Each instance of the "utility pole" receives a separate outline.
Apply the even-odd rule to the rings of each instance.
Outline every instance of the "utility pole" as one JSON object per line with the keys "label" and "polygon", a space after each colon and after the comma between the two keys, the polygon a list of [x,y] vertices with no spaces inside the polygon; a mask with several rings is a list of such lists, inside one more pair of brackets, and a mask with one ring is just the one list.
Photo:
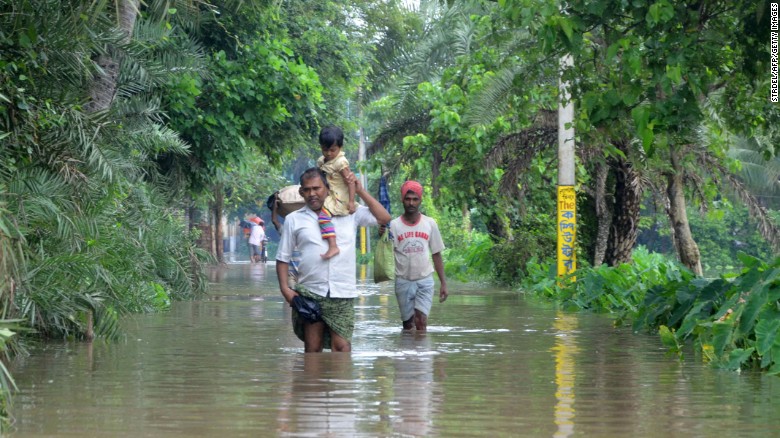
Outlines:
{"label": "utility pole", "polygon": [[576,271],[576,204],[575,181],[575,144],[573,123],[574,117],[574,108],[568,88],[569,84],[563,81],[562,76],[564,70],[574,64],[570,55],[566,55],[561,60],[561,77],[559,77],[558,137],[558,160],[557,221],[557,276],[563,276]]}
{"label": "utility pole", "polygon": [[[370,252],[370,236],[367,232],[367,227],[360,227],[361,251],[361,255]],[[359,141],[358,162],[363,162],[366,158],[366,145],[364,131],[363,127],[359,127]],[[360,181],[364,188],[367,188],[367,179],[365,173],[361,172],[359,176]]]}

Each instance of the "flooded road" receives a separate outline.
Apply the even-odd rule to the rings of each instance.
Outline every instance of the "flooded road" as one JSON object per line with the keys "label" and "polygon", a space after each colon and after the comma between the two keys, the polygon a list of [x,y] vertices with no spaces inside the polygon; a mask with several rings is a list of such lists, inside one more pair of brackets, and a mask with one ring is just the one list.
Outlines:
{"label": "flooded road", "polygon": [[711,369],[692,359],[682,363],[666,355],[657,336],[633,334],[627,328],[615,329],[604,315],[564,313],[512,291],[500,291],[479,286],[450,284],[450,297],[445,304],[434,303],[427,335],[402,334],[392,284],[361,282],[352,354],[303,354],[303,345],[291,331],[289,309],[279,294],[273,265],[232,264],[213,271],[211,295],[200,301],[175,303],[170,312],[132,317],[124,322],[127,340],[112,344],[52,343],[17,361],[12,368],[19,390],[14,400],[15,437],[68,436],[135,437],[394,436],[489,437],[502,436],[555,437],[780,436],[780,378],[751,373],[734,373]]}

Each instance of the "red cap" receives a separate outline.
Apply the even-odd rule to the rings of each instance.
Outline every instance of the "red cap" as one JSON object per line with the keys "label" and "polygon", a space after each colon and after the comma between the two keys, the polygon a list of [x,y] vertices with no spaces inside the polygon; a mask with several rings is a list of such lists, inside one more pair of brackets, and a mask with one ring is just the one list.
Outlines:
{"label": "red cap", "polygon": [[415,193],[422,198],[423,194],[423,190],[422,186],[419,182],[411,180],[407,180],[409,181],[404,182],[401,188],[401,197],[403,198],[407,192],[411,191]]}

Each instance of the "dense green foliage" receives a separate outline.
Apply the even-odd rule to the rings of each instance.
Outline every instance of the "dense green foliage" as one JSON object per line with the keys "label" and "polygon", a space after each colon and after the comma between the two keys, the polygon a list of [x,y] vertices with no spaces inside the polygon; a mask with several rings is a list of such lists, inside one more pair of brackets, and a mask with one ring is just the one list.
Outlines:
{"label": "dense green foliage", "polygon": [[294,54],[283,42],[276,40],[266,41],[260,40],[239,48],[235,59],[230,59],[222,49],[212,54],[209,60],[209,78],[202,78],[195,75],[177,77],[171,87],[178,92],[168,95],[172,125],[193,147],[193,153],[188,156],[186,168],[192,188],[197,192],[217,182],[225,182],[231,173],[245,173],[252,153],[261,152],[269,163],[277,163],[284,152],[277,143],[289,136],[308,131],[307,121],[312,119],[312,112],[321,102],[319,77],[311,68],[294,59]]}
{"label": "dense green foliage", "polygon": [[521,284],[522,289],[541,296],[560,301],[565,308],[590,310],[615,313],[619,319],[630,318],[631,314],[637,310],[649,288],[679,279],[685,272],[679,265],[656,253],[650,253],[641,247],[634,251],[634,263],[611,267],[604,265],[597,268],[580,268],[576,274],[576,282],[563,282],[554,276],[554,268],[551,272],[551,264],[535,259],[528,266],[529,275]]}
{"label": "dense green foliage", "polygon": [[762,369],[774,374],[780,373],[780,339],[777,335],[780,328],[780,311],[777,304],[780,299],[780,258],[769,264],[743,255],[740,259],[745,267],[739,275],[722,277],[710,282],[684,277],[648,290],[643,303],[635,318],[635,327],[659,328],[665,344],[677,352],[682,342],[692,339],[703,359],[717,366],[733,370],[748,367]]}
{"label": "dense green foliage", "polygon": [[[0,294],[2,304],[3,346],[15,352],[21,347],[14,333],[34,333],[47,338],[117,338],[119,316],[131,312],[167,309],[172,299],[191,298],[206,289],[200,265],[206,256],[197,250],[176,212],[175,186],[155,166],[157,156],[187,154],[187,145],[163,121],[158,94],[175,72],[197,71],[200,63],[197,48],[176,28],[150,10],[140,18],[133,38],[127,40],[115,25],[115,10],[103,2],[5,2],[0,12],[0,199],[2,208]],[[88,100],[100,71],[93,57],[109,51],[116,56],[118,79],[110,108],[91,108]],[[10,389],[10,379],[2,378],[2,391]]]}
{"label": "dense green foliage", "polygon": [[[756,229],[756,225],[745,207],[734,205],[726,201],[714,202],[708,212],[702,212],[695,208],[690,208],[688,214],[692,231],[696,237],[701,253],[705,277],[716,277],[726,273],[738,271],[742,266],[737,254],[743,253],[765,260],[770,260],[774,254],[771,247]],[[669,235],[668,219],[663,215],[647,211],[643,216],[638,243],[647,247],[650,251],[667,254],[674,253],[673,244]]]}
{"label": "dense green foliage", "polygon": [[769,264],[745,255],[739,255],[744,267],[738,274],[725,274],[713,280],[696,277],[689,271],[659,255],[641,249],[634,252],[634,263],[614,267],[584,268],[577,272],[576,281],[561,281],[547,264],[533,263],[529,266],[530,275],[521,286],[529,293],[553,299],[570,309],[584,309],[613,314],[617,324],[632,323],[634,330],[659,332],[663,343],[673,352],[680,354],[683,343],[690,341],[704,360],[716,366],[728,369],[753,368],[765,370],[773,374],[780,374],[780,339],[777,335],[780,328],[780,311],[777,304],[780,297],[780,258]]}

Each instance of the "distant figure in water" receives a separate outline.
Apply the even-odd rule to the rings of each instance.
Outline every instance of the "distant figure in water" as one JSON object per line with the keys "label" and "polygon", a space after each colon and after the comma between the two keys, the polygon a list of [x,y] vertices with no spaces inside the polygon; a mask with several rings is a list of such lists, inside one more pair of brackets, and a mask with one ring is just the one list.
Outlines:
{"label": "distant figure in water", "polygon": [[265,239],[264,221],[258,217],[254,217],[249,220],[253,223],[248,242],[251,248],[251,258],[250,262],[255,263],[265,261],[264,258],[263,247]]}
{"label": "distant figure in water", "polygon": [[[445,249],[436,221],[420,213],[419,209],[422,201],[423,186],[418,181],[406,181],[401,188],[401,195],[404,211],[402,215],[391,221],[389,227],[390,239],[393,243],[395,267],[395,291],[404,330],[415,328],[419,331],[427,331],[427,319],[432,306],[434,290],[434,280],[432,275],[435,270],[440,282],[439,303],[444,302],[448,296],[446,280],[441,252]],[[380,235],[386,231],[384,225],[380,230]]]}

